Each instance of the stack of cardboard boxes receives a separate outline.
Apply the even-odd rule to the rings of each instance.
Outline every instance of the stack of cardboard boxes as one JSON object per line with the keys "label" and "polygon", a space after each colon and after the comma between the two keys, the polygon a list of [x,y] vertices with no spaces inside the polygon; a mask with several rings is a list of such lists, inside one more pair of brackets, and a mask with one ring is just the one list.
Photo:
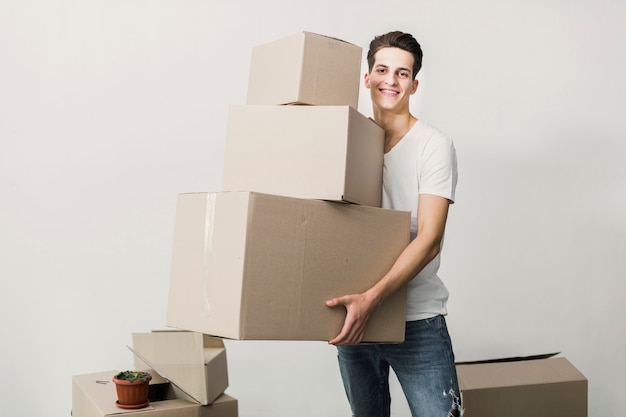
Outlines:
{"label": "stack of cardboard boxes", "polygon": [[[333,297],[365,291],[386,272],[409,242],[410,213],[381,208],[384,131],[380,126],[357,111],[362,51],[360,47],[333,38],[306,32],[253,48],[251,61],[248,104],[230,106],[227,128],[222,191],[215,193],[193,193],[179,195],[176,217],[167,321],[168,326],[232,339],[299,340],[330,340],[341,331],[346,309],[326,307],[325,301]],[[364,339],[370,342],[398,342],[404,339],[406,293],[403,289],[389,299],[376,311]]]}
{"label": "stack of cardboard boxes", "polygon": [[112,378],[118,371],[114,370],[74,376],[72,388],[72,417],[104,417],[116,415],[134,416],[139,415],[153,417],[238,417],[238,401],[224,392],[228,386],[226,353],[222,340],[198,333],[183,331],[156,331],[149,333],[133,333],[134,370],[148,370],[153,377],[150,383],[149,406],[137,409],[123,409],[116,406],[117,394]]}

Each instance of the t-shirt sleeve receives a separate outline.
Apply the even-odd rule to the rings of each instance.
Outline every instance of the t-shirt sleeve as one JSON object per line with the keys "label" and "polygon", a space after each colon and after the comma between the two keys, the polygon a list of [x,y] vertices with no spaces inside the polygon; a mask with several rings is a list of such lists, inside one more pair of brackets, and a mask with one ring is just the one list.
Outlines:
{"label": "t-shirt sleeve", "polygon": [[455,200],[455,191],[458,177],[456,151],[453,143],[451,139],[443,135],[433,135],[425,144],[423,149],[421,165],[418,169],[418,174],[419,194],[430,194],[440,196],[449,199],[452,204]]}

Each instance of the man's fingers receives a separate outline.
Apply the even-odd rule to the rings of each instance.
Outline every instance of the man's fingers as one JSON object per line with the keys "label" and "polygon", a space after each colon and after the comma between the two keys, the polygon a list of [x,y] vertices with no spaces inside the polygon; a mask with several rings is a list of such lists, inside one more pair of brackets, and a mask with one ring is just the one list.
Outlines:
{"label": "man's fingers", "polygon": [[348,302],[346,298],[348,297],[346,296],[342,296],[344,297],[336,297],[326,301],[326,305],[330,307],[334,307],[340,305],[346,305]]}
{"label": "man's fingers", "polygon": [[343,326],[338,336],[328,342],[334,345],[340,345],[355,344],[359,342],[358,331],[355,320],[349,316],[347,316]]}
{"label": "man's fingers", "polygon": [[344,325],[339,335],[329,342],[330,344],[337,345],[342,345],[347,344],[348,340],[348,333],[350,329],[350,326]]}
{"label": "man's fingers", "polygon": [[329,341],[330,344],[337,345],[344,345],[360,343],[364,332],[364,327],[363,323],[360,323],[360,309],[358,303],[360,297],[357,295],[347,295],[339,297],[333,298],[326,301],[326,305],[329,307],[345,306],[346,310],[346,316],[343,327],[340,332],[336,337]]}

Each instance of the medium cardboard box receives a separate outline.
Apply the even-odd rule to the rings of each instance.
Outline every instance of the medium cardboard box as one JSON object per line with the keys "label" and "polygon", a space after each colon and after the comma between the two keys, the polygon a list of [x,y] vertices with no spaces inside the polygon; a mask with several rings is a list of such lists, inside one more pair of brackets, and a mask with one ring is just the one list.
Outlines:
{"label": "medium cardboard box", "polygon": [[[339,334],[345,317],[345,308],[328,308],[324,302],[331,297],[364,291],[380,279],[388,270],[409,241],[410,213],[369,207],[248,192],[181,194],[178,199],[167,315],[167,326],[234,339],[269,340],[329,340]],[[365,342],[398,342],[404,339],[406,292],[404,288],[391,297],[377,309],[365,335]]]}
{"label": "medium cardboard box", "polygon": [[203,405],[211,404],[215,400],[222,395],[228,386],[228,379],[226,350],[222,340],[198,333],[183,331],[155,331],[148,333],[133,333],[133,351],[135,355],[135,369],[152,368],[187,394],[191,400]]}
{"label": "medium cardboard box", "polygon": [[333,38],[308,32],[304,32],[263,44],[252,49],[247,101],[248,104],[276,105],[287,104],[330,105],[348,105],[357,109],[360,80],[362,49],[355,45]]}
{"label": "medium cardboard box", "polygon": [[556,416],[579,417],[587,417],[587,379],[564,357],[555,358],[456,364],[465,417],[500,417],[505,415],[509,417],[552,417]]}
{"label": "medium cardboard box", "polygon": [[117,399],[116,389],[112,379],[118,371],[113,370],[103,372],[73,376],[72,382],[72,417],[134,416],[151,417],[238,417],[238,405],[237,400],[225,394],[216,400],[212,405],[204,406],[178,398],[169,383],[151,384],[149,398],[150,402],[147,407],[136,410],[120,409],[115,403]]}
{"label": "medium cardboard box", "polygon": [[381,207],[384,146],[384,130],[373,121],[348,106],[259,106],[231,105],[229,112],[225,150],[222,191],[251,191],[302,198],[344,201],[377,207]]}

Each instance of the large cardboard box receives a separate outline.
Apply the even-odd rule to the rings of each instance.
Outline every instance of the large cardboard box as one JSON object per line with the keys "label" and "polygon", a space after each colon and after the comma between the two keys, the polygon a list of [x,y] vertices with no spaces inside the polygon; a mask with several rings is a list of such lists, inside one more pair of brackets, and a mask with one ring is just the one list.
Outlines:
{"label": "large cardboard box", "polygon": [[333,105],[349,105],[357,109],[360,80],[362,49],[355,45],[333,38],[308,32],[303,32],[255,47],[252,51],[249,80],[247,104],[277,105],[284,104]]}
{"label": "large cardboard box", "polygon": [[225,394],[216,400],[212,405],[204,406],[178,398],[169,383],[151,384],[149,398],[150,402],[147,407],[136,410],[123,409],[116,406],[117,397],[115,385],[112,381],[113,376],[119,371],[112,370],[98,373],[79,375],[74,376],[72,380],[72,417],[100,417],[117,416],[132,417],[136,416],[149,417],[238,417],[238,405],[237,400]]}
{"label": "large cardboard box", "polygon": [[191,400],[203,405],[211,404],[215,400],[222,395],[228,386],[228,377],[226,351],[222,340],[195,332],[179,331],[155,331],[148,333],[133,333],[133,351],[135,355],[135,369],[151,368],[181,389]]}
{"label": "large cardboard box", "polygon": [[[167,326],[235,339],[278,340],[330,340],[340,332],[345,316],[345,308],[328,308],[324,302],[331,297],[364,291],[380,279],[388,270],[409,241],[410,214],[405,212],[316,200],[301,199],[249,192],[181,194],[178,199],[167,316]],[[384,302],[376,311],[365,335],[365,342],[398,342],[404,339],[406,292],[403,288]]]}
{"label": "large cardboard box", "polygon": [[222,191],[253,191],[302,198],[344,201],[377,207],[381,206],[384,145],[384,130],[373,121],[348,106],[258,106],[231,105],[229,113],[225,153]]}
{"label": "large cardboard box", "polygon": [[457,370],[463,405],[465,412],[464,417],[552,417],[556,416],[579,417],[587,417],[587,380],[565,357],[554,358],[457,364]]}

